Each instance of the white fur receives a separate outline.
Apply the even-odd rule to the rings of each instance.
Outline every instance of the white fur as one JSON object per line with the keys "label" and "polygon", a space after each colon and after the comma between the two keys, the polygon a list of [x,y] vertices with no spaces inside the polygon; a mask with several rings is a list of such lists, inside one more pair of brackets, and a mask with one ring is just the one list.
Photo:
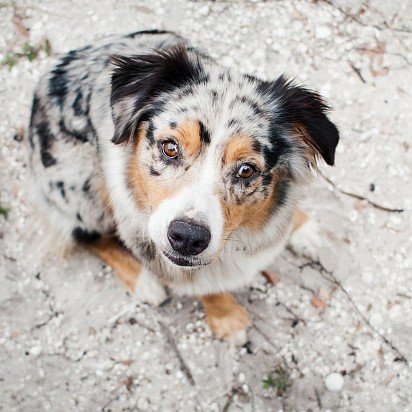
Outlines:
{"label": "white fur", "polygon": [[322,246],[322,239],[319,228],[316,222],[312,220],[308,220],[294,232],[290,238],[289,243],[293,251],[298,254],[315,260],[319,259],[319,251]]}
{"label": "white fur", "polygon": [[141,273],[140,273],[136,287],[135,294],[136,299],[140,302],[150,303],[153,306],[158,306],[166,300],[167,296],[166,292],[164,288],[156,277],[147,269],[143,268]]}

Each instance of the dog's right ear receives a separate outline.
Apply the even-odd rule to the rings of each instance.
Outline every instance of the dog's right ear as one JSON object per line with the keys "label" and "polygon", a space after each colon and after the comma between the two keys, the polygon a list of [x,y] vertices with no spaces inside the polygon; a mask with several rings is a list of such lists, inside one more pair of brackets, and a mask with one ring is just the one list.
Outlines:
{"label": "dog's right ear", "polygon": [[159,96],[190,83],[199,83],[205,75],[197,54],[189,55],[186,48],[182,43],[164,49],[160,49],[147,54],[128,56],[111,55],[111,62],[114,66],[111,78],[111,101],[112,115],[115,126],[115,133],[112,141],[116,144],[127,142],[136,135],[137,128],[139,123],[155,105],[155,99]]}

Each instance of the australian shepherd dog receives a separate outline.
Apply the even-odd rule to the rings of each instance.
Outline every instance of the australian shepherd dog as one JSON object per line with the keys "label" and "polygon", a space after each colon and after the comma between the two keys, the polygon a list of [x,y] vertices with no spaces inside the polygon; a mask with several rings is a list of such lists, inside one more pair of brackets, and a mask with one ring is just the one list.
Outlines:
{"label": "australian shepherd dog", "polygon": [[328,107],[317,93],[290,81],[283,76],[268,81],[227,68],[174,33],[154,30],[133,33],[126,36],[106,39],[97,44],[70,51],[41,79],[34,94],[29,132],[29,165],[36,200],[52,228],[62,236],[89,250],[105,261],[137,299],[156,305],[165,299],[167,290],[180,294],[197,296],[202,301],[208,323],[216,337],[237,343],[245,341],[249,315],[230,293],[249,284],[258,273],[271,264],[288,241],[311,248],[314,241],[307,216],[296,208],[303,189],[310,181],[319,158],[332,166],[339,137],[338,130],[326,115]]}

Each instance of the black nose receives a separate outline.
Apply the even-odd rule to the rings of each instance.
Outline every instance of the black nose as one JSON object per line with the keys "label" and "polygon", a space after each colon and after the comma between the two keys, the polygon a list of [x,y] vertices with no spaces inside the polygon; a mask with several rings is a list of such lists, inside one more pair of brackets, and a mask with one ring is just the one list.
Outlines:
{"label": "black nose", "polygon": [[210,231],[206,226],[195,224],[193,222],[180,220],[173,220],[169,226],[167,235],[172,248],[176,251],[185,256],[197,255],[207,248],[210,242],[211,236]]}

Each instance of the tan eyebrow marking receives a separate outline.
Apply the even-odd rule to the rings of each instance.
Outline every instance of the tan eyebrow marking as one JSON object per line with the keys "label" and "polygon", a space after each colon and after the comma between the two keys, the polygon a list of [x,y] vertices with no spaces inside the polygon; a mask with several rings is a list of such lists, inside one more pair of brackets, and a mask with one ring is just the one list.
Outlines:
{"label": "tan eyebrow marking", "polygon": [[177,129],[179,142],[184,148],[185,152],[190,156],[194,156],[200,152],[202,146],[200,132],[201,134],[200,125],[198,121],[188,120],[178,125]]}
{"label": "tan eyebrow marking", "polygon": [[[190,156],[196,156],[200,151],[202,146],[201,137],[201,130],[200,126],[199,121],[195,120],[186,120],[169,129],[164,130],[159,133],[159,137],[167,139],[169,137],[173,137],[177,139],[179,144],[183,147],[185,153]],[[176,123],[172,122],[173,126]]]}
{"label": "tan eyebrow marking", "polygon": [[241,159],[248,158],[256,153],[253,147],[252,140],[249,136],[241,134],[242,135],[237,135],[233,136],[227,144],[224,154],[224,164],[228,164],[233,163]]}

